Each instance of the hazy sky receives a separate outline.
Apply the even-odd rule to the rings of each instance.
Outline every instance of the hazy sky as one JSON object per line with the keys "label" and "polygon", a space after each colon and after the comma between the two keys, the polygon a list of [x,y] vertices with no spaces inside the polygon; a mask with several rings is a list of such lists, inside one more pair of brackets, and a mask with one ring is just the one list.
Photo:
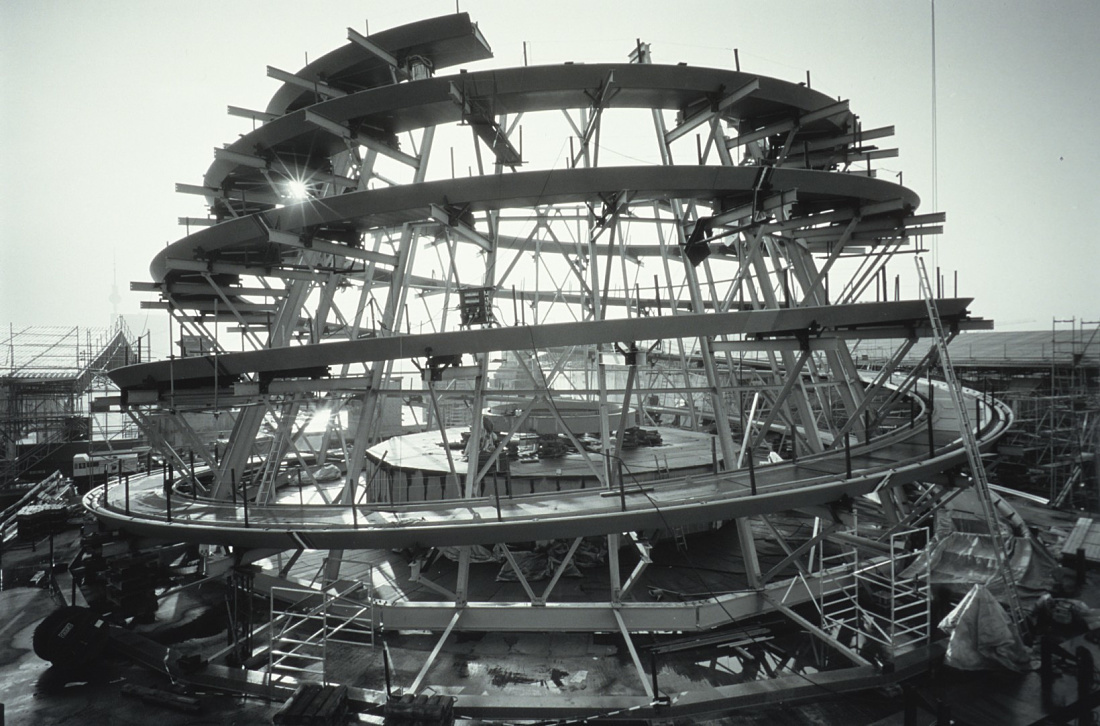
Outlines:
{"label": "hazy sky", "polygon": [[[117,279],[120,313],[137,313],[141,296],[129,292],[129,280],[147,280],[149,259],[167,242],[183,236],[177,216],[206,216],[201,199],[174,193],[175,182],[199,184],[216,147],[251,129],[251,122],[226,115],[227,104],[262,110],[279,84],[264,73],[268,64],[290,71],[346,42],[346,27],[375,31],[429,16],[455,12],[454,1],[419,3],[184,0],[2,0],[0,18],[0,324],[105,325],[110,321],[112,279]],[[976,297],[972,313],[997,320],[999,329],[1050,328],[1051,316],[1100,319],[1100,2],[1005,2],[954,0],[936,5],[938,93],[938,209],[948,212],[947,232],[938,243],[944,274],[959,270],[960,294]],[[879,162],[882,177],[903,170],[905,184],[922,196],[922,211],[933,210],[931,21],[929,0],[796,2],[538,2],[462,0],[459,7],[479,23],[497,58],[470,68],[521,65],[523,40],[532,65],[565,61],[624,61],[638,37],[651,44],[655,62],[733,68],[733,48],[739,49],[742,69],[798,82],[810,71],[813,88],[849,100],[867,128],[894,124],[900,157]],[[164,328],[162,312],[149,317],[150,328]]]}

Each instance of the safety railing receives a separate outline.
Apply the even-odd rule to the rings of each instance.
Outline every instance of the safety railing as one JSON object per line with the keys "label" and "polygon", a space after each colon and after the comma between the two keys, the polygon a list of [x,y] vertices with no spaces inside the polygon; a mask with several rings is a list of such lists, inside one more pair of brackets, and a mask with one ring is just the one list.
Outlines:
{"label": "safety railing", "polygon": [[817,605],[821,616],[822,628],[840,641],[853,640],[856,647],[876,650],[870,644],[875,643],[888,661],[905,651],[928,642],[932,634],[931,595],[928,568],[922,568],[911,576],[905,573],[915,556],[907,542],[914,540],[926,541],[927,531],[923,529],[910,529],[891,534],[888,543],[888,562],[886,567],[868,567],[857,546],[845,544],[839,552],[828,554],[822,548],[819,560],[822,583]]}
{"label": "safety railing", "polygon": [[333,644],[373,647],[376,616],[371,580],[372,570],[368,570],[365,581],[339,581],[327,588],[317,589],[302,587],[276,586],[271,589],[270,606],[271,641],[268,651],[268,674],[272,685],[291,678],[295,682],[310,681],[325,684],[329,682],[328,662]]}

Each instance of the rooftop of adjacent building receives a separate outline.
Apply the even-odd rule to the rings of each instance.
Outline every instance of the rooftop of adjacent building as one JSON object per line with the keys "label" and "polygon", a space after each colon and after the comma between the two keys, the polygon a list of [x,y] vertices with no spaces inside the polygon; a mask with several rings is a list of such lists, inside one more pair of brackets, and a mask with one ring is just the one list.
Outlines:
{"label": "rooftop of adjacent building", "polygon": [[120,362],[113,359],[121,354],[123,359],[127,357],[125,349],[132,335],[121,319],[115,325],[100,327],[25,326],[20,328],[9,326],[7,333],[0,345],[0,380],[22,383],[45,382],[60,382],[79,379],[91,370],[114,366]]}
{"label": "rooftop of adjacent building", "polygon": [[[1100,325],[1095,324],[1055,329],[1023,331],[984,331],[960,333],[948,346],[953,365],[965,367],[996,367],[1035,368],[1069,364],[1079,355],[1076,365],[1091,368],[1100,368]],[[887,359],[901,344],[902,340],[864,340],[852,346],[853,357],[860,363],[873,363]],[[933,338],[922,338],[915,343],[902,361],[901,366],[910,366],[921,360],[934,344]]]}

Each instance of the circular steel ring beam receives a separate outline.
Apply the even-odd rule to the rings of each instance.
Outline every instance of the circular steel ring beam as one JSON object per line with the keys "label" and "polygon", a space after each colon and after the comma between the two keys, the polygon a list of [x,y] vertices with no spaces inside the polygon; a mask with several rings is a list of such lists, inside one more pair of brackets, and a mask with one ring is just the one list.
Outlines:
{"label": "circular steel ring beam", "polygon": [[[750,494],[750,473],[745,470],[647,483],[627,489],[624,509],[617,490],[589,490],[544,493],[501,502],[499,516],[491,497],[393,506],[351,506],[281,505],[243,507],[226,502],[194,501],[178,496],[170,509],[158,475],[130,483],[131,499],[127,506],[117,484],[108,495],[102,486],[86,495],[83,504],[99,518],[138,533],[159,538],[249,547],[339,549],[452,546],[587,536],[673,527],[827,504],[842,498],[863,496],[888,483],[893,486],[919,480],[967,460],[960,439],[939,445],[931,457],[925,445],[926,429],[924,423],[859,448],[853,454],[853,478],[845,478],[844,472],[824,474],[818,466],[843,459],[843,452],[829,452],[792,463],[763,467],[755,473],[759,494]],[[999,401],[992,410],[993,418],[981,432],[981,446],[992,446],[1012,422],[1011,412]],[[982,394],[968,390],[970,402]]]}
{"label": "circular steel ring beam", "polygon": [[[314,226],[351,223],[363,230],[431,219],[430,204],[468,206],[475,211],[583,202],[628,189],[634,199],[695,199],[722,207],[750,203],[761,167],[673,166],[669,167],[634,166],[537,171],[428,182],[354,192],[298,203],[256,214],[269,229],[299,234]],[[919,206],[918,194],[894,182],[863,176],[802,169],[772,169],[768,181],[774,190],[797,190],[798,204],[803,210],[850,209],[866,204],[899,200],[909,209]],[[163,281],[168,275],[167,259],[200,260],[213,255],[226,262],[228,254],[257,256],[269,248],[267,232],[252,215],[233,219],[196,232],[168,246],[155,256],[149,270],[154,280]]]}
{"label": "circular steel ring beam", "polygon": [[[613,342],[628,342],[734,334],[763,335],[819,334],[823,330],[909,326],[920,322],[926,311],[921,301],[900,301],[873,305],[860,304],[719,313],[687,314],[468,330],[390,336],[213,355],[195,356],[167,361],[156,361],[118,368],[108,374],[121,391],[140,389],[166,391],[213,383],[216,369],[223,383],[251,372],[272,377],[299,377],[305,375],[321,375],[328,366],[356,363],[515,350],[532,350]],[[938,303],[945,319],[964,317],[970,298],[942,300]]]}
{"label": "circular steel ring beam", "polygon": [[[591,107],[593,94],[610,76],[613,80],[605,108],[677,110],[709,103],[750,83],[759,83],[757,91],[731,105],[723,112],[750,127],[780,120],[791,120],[837,103],[835,99],[800,85],[758,75],[718,69],[649,64],[588,64],[513,68],[465,73],[370,89],[309,106],[308,112],[342,125],[348,125],[379,138],[431,126],[461,122],[463,111],[451,95],[451,87],[458,84],[472,93],[492,91],[494,112],[511,114]],[[305,108],[272,120],[231,143],[227,150],[248,155],[275,156],[281,153],[317,162],[346,149],[344,140],[308,121]],[[267,180],[254,168],[240,166],[228,160],[216,160],[205,174],[204,185],[218,189],[230,182],[234,189],[249,184],[267,188]],[[842,112],[813,122],[804,131],[837,132],[841,126],[836,118],[846,119],[850,113]],[[303,173],[310,171],[308,160],[302,168]]]}

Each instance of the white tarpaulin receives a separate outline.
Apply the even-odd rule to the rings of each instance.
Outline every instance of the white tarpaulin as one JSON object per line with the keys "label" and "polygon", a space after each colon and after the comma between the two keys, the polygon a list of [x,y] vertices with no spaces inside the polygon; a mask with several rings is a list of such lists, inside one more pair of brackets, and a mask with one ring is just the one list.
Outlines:
{"label": "white tarpaulin", "polygon": [[1032,670],[1031,655],[1019,637],[1017,630],[1002,607],[983,585],[974,585],[957,607],[939,623],[939,627],[950,635],[945,661],[946,665],[962,670],[982,670],[1005,669],[1021,672]]}
{"label": "white tarpaulin", "polygon": [[[974,494],[968,490],[937,514],[933,540],[903,573],[903,577],[923,577],[927,571],[930,584],[934,590],[949,593],[952,599],[963,598],[975,583],[985,585],[997,601],[1008,602],[1003,580],[999,572],[994,541],[985,522],[974,511],[981,509]],[[1026,614],[1032,610],[1039,597],[1053,588],[1057,566],[1056,560],[1028,530],[1024,522],[1008,503],[999,497],[994,497],[1002,539],[1006,544],[1005,561],[1011,572],[1021,606]]]}

